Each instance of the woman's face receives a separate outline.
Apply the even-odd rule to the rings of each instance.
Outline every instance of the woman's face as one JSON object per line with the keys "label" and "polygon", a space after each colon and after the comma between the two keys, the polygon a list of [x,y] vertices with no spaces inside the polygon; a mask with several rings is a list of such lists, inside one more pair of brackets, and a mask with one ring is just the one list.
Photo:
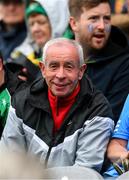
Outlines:
{"label": "woman's face", "polygon": [[33,39],[39,47],[45,46],[44,45],[51,37],[51,28],[49,20],[47,16],[40,14],[35,14],[31,15],[28,19],[28,23],[30,32]]}

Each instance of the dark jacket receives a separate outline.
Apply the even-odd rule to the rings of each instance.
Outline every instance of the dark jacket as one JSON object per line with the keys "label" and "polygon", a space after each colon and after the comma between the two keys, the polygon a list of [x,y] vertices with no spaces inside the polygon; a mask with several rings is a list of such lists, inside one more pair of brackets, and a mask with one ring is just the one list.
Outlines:
{"label": "dark jacket", "polygon": [[84,77],[81,83],[81,90],[78,95],[75,102],[60,128],[54,135],[53,133],[54,123],[49,103],[47,94],[48,94],[47,86],[43,78],[36,80],[33,85],[22,91],[17,94],[10,109],[8,119],[2,136],[1,143],[11,150],[18,151],[28,152],[30,154],[36,155],[42,163],[46,162],[47,167],[60,166],[71,166],[75,165],[87,167],[90,167],[99,171],[102,167],[104,156],[109,138],[113,129],[112,113],[109,105],[103,94],[96,90],[92,85],[88,78]]}
{"label": "dark jacket", "polygon": [[0,138],[3,131],[4,127],[5,126],[8,114],[8,112],[11,102],[11,100],[13,96],[16,92],[18,92],[27,86],[27,83],[18,79],[17,74],[12,73],[6,66],[4,66],[5,72],[5,81],[3,85],[1,86],[0,87]]}
{"label": "dark jacket", "polygon": [[3,22],[1,20],[0,22],[0,52],[2,52],[3,58],[6,62],[7,58],[9,58],[10,54],[14,49],[15,48],[22,43],[26,36],[26,27],[25,23],[18,24],[15,26],[14,27],[11,31],[7,31],[5,30],[5,26]]}
{"label": "dark jacket", "polygon": [[87,64],[87,71],[86,71],[94,84],[95,85],[96,85],[98,89],[102,91],[109,101],[113,110],[115,123],[116,123],[118,119],[124,103],[127,96],[129,92],[129,49],[128,40],[124,34],[117,28],[112,26],[111,33],[107,46],[100,51],[92,53],[89,60]]}

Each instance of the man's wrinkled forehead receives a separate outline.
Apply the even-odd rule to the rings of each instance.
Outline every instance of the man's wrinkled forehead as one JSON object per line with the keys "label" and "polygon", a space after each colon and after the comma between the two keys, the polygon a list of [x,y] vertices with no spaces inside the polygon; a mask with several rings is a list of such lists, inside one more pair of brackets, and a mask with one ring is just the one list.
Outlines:
{"label": "man's wrinkled forehead", "polygon": [[49,57],[55,57],[56,54],[56,58],[57,57],[61,56],[62,58],[62,53],[64,56],[64,50],[69,56],[70,52],[74,53],[73,52],[77,55],[75,56],[78,56],[78,51],[76,47],[71,43],[63,41],[64,42],[57,42],[53,44],[52,44],[47,48],[46,55],[47,58],[46,59]]}
{"label": "man's wrinkled forehead", "polygon": [[65,47],[65,50],[67,47],[68,51],[70,48],[71,50],[75,49],[77,51],[76,47],[71,43],[67,42],[68,41],[64,41],[62,42],[57,42],[53,44],[52,44],[48,47],[46,53],[47,51],[47,55],[50,54],[54,53],[55,51],[53,50],[58,50],[58,52],[63,51]]}

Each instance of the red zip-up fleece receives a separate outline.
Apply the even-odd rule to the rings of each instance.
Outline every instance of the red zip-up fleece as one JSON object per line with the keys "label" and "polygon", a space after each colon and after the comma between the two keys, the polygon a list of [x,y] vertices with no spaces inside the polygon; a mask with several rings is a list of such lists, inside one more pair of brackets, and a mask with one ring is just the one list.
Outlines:
{"label": "red zip-up fleece", "polygon": [[54,131],[58,130],[60,127],[65,117],[69,111],[71,107],[75,101],[76,97],[80,90],[80,84],[78,84],[77,88],[74,89],[74,90],[70,96],[63,98],[59,98],[55,96],[51,93],[50,88],[48,91],[48,97],[50,104],[51,110],[52,108],[52,112],[54,123],[54,127],[55,127]]}

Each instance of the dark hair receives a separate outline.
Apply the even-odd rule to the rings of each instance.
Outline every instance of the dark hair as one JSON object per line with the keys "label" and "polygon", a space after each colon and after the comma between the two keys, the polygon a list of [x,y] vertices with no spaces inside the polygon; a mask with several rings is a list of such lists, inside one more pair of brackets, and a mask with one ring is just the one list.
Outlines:
{"label": "dark hair", "polygon": [[3,62],[3,56],[1,52],[0,53],[0,58]]}
{"label": "dark hair", "polygon": [[10,3],[19,4],[25,3],[25,0],[0,0],[0,3],[5,4],[5,5]]}
{"label": "dark hair", "polygon": [[109,3],[110,6],[110,4],[109,0],[69,0],[69,9],[71,16],[76,17],[74,18],[79,18],[83,11],[83,8],[88,9],[89,9],[93,8],[97,6],[101,3]]}

